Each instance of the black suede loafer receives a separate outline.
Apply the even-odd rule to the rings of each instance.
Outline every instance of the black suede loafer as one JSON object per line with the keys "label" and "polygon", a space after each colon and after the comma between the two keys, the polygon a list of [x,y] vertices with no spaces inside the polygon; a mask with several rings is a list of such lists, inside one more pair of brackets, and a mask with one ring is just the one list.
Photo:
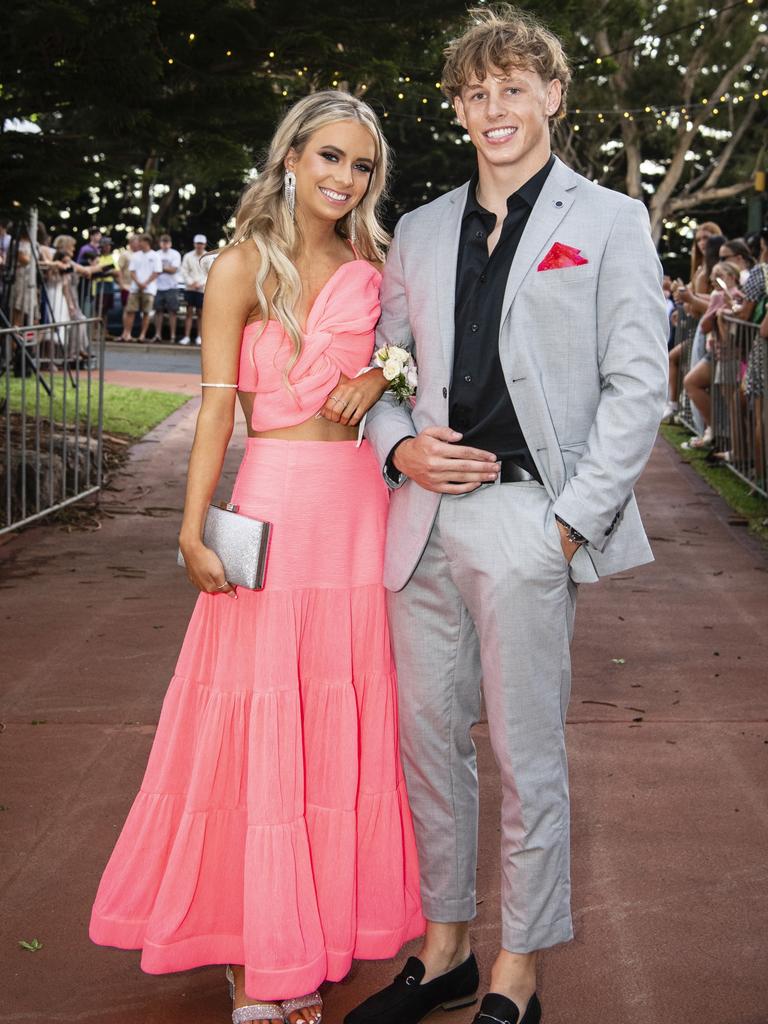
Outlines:
{"label": "black suede loafer", "polygon": [[391,985],[374,994],[344,1017],[344,1024],[416,1024],[438,1007],[444,1010],[458,1009],[476,1003],[479,984],[479,971],[474,955],[470,954],[469,958],[457,967],[425,984],[420,984],[426,970],[423,963],[416,957],[410,957],[401,972]]}
{"label": "black suede loafer", "polygon": [[483,999],[478,1013],[475,1017],[473,1024],[539,1024],[541,1017],[541,1005],[535,992],[528,1003],[525,1013],[521,1019],[517,1005],[510,999],[498,993],[489,993]]}

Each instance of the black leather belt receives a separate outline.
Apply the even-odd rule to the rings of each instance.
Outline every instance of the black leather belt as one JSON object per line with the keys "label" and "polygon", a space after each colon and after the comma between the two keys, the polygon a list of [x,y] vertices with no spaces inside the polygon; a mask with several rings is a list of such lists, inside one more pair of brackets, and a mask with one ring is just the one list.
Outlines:
{"label": "black leather belt", "polygon": [[501,483],[520,482],[533,481],[540,482],[537,476],[530,473],[511,460],[506,460],[501,463],[501,469],[499,478]]}

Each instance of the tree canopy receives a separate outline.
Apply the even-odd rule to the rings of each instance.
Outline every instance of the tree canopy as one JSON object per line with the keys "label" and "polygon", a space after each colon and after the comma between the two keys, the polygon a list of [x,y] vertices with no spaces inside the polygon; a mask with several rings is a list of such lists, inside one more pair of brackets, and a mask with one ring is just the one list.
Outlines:
{"label": "tree canopy", "polygon": [[[365,97],[382,117],[397,158],[388,220],[466,180],[474,156],[439,89],[442,50],[463,25],[467,5],[450,1],[319,4],[303,0],[216,0],[14,0],[6,6],[8,30],[0,82],[0,157],[3,215],[37,205],[44,221],[79,233],[91,223],[119,231],[144,227],[220,237],[244,182],[256,166],[283,108],[308,91],[335,86]],[[579,172],[647,202],[658,240],[692,216],[723,216],[743,231],[745,198],[763,161],[768,113],[765,5],[757,0],[719,0],[717,9],[695,0],[532,0],[526,5],[562,36],[575,67],[567,120],[555,136],[555,150]]]}

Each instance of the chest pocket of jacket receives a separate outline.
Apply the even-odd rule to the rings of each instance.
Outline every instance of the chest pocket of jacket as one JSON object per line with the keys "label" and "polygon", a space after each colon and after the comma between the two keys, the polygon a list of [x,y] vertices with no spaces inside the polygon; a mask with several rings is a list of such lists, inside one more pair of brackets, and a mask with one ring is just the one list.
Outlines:
{"label": "chest pocket of jacket", "polygon": [[595,278],[598,264],[589,262],[581,265],[565,267],[543,271],[534,270],[533,275],[538,285],[550,288],[570,287],[574,285],[582,284]]}

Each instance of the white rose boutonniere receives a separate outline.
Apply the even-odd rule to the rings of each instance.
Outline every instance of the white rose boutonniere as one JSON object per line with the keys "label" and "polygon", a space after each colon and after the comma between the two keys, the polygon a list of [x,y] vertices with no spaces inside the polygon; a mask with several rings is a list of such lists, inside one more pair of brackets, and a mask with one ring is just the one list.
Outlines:
{"label": "white rose boutonniere", "polygon": [[397,401],[401,404],[414,395],[417,389],[418,377],[416,365],[410,353],[402,347],[396,346],[384,346],[375,353],[375,364],[382,368],[385,379],[389,382],[389,389],[394,395]]}

